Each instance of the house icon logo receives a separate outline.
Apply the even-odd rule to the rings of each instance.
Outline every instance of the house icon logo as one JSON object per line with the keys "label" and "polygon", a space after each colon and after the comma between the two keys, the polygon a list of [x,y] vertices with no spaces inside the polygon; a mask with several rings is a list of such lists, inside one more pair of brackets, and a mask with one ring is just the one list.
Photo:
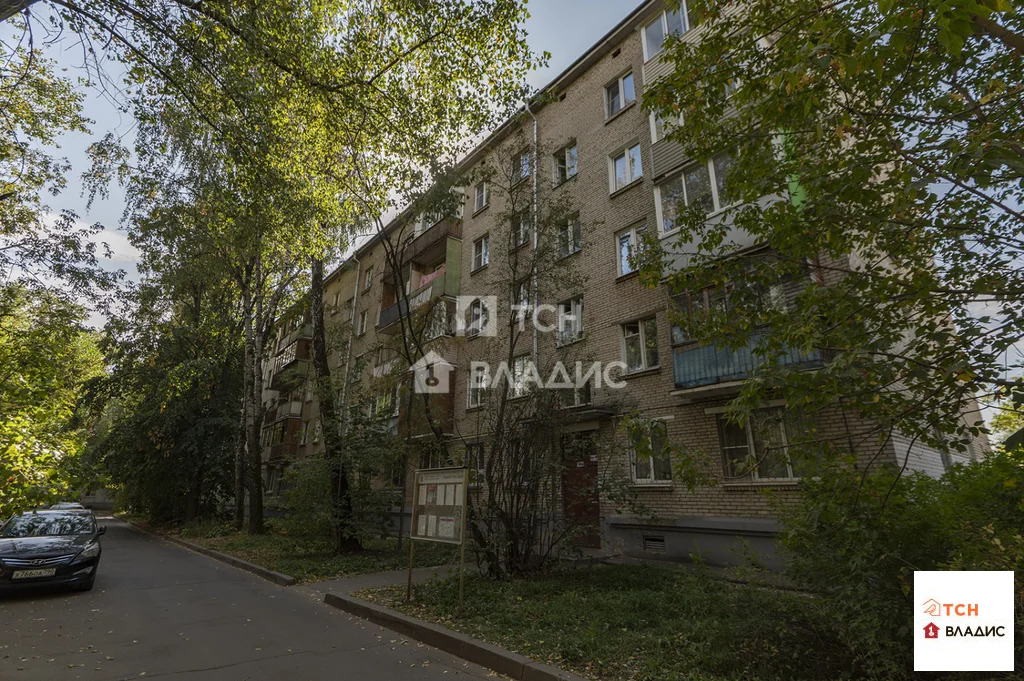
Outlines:
{"label": "house icon logo", "polygon": [[929,622],[924,628],[925,633],[924,638],[929,639],[938,639],[939,628],[936,624]]}
{"label": "house icon logo", "polygon": [[929,599],[924,604],[924,613],[931,616],[936,617],[941,616],[941,605],[936,599]]}
{"label": "house icon logo", "polygon": [[451,374],[455,367],[434,351],[428,351],[422,358],[412,365],[411,369],[414,375],[414,393],[449,393],[451,385]]}

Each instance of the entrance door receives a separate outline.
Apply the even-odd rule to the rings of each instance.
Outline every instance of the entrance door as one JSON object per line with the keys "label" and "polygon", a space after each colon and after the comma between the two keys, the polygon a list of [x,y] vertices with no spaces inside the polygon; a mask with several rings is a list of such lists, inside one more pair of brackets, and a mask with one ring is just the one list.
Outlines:
{"label": "entrance door", "polygon": [[600,521],[600,506],[598,488],[598,462],[593,437],[588,434],[564,434],[561,439],[563,462],[562,485],[563,508],[566,519],[576,531],[573,545],[586,548],[601,548]]}

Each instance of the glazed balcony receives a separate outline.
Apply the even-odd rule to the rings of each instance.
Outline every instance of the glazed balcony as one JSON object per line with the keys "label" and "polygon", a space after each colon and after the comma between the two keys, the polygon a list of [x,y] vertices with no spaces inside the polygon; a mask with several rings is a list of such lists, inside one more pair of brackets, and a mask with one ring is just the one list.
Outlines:
{"label": "glazed balcony", "polygon": [[283,391],[298,385],[308,373],[311,355],[311,339],[300,337],[282,350],[275,358],[269,388],[273,390]]}
{"label": "glazed balcony", "polygon": [[408,295],[408,304],[402,299],[381,311],[376,325],[378,330],[387,333],[397,333],[402,326],[398,323],[401,318],[422,307],[431,301],[441,297],[453,297],[458,295],[458,274],[449,273],[447,264],[440,269],[428,275],[423,276],[419,287]]}
{"label": "glazed balcony", "polygon": [[[754,349],[764,335],[757,333],[751,339],[747,347],[737,350],[722,348],[712,345],[690,345],[673,348],[674,383],[677,391],[688,391],[741,381],[746,379],[764,362],[764,358],[755,354]],[[822,367],[825,355],[817,349],[807,354],[790,348],[780,358],[780,364],[810,369]]]}

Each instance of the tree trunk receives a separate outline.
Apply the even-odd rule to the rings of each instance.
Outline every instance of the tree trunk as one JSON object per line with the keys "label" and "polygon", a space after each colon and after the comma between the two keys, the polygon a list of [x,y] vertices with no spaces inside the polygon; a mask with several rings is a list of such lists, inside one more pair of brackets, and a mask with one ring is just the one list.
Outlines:
{"label": "tree trunk", "polygon": [[247,418],[249,383],[249,347],[246,343],[243,370],[243,394],[242,407],[239,414],[239,422],[235,452],[234,482],[235,502],[233,517],[233,525],[236,530],[241,530],[244,524],[247,480],[247,467],[246,463],[247,453]]}
{"label": "tree trunk", "polygon": [[259,441],[262,400],[262,376],[257,373],[261,366],[262,345],[253,317],[258,315],[249,291],[243,291],[244,326],[245,342],[245,364],[243,382],[245,388],[243,397],[244,405],[244,414],[245,466],[247,475],[243,475],[243,480],[248,482],[249,506],[248,533],[253,534],[263,533],[262,485],[261,480],[262,453]]}
{"label": "tree trunk", "polygon": [[338,412],[327,358],[326,337],[323,300],[323,260],[312,257],[311,269],[310,305],[312,328],[312,353],[315,387],[320,409],[322,432],[327,460],[331,463],[333,516],[336,547],[341,552],[360,550],[361,544],[358,537],[353,531],[353,504]]}

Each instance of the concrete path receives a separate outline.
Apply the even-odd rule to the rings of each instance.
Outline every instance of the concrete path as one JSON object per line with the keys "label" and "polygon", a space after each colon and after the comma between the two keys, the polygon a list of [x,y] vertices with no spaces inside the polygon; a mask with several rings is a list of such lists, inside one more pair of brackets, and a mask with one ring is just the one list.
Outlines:
{"label": "concrete path", "polygon": [[322,604],[317,588],[280,587],[242,571],[141,532],[115,519],[104,519],[109,529],[103,540],[103,554],[94,591],[85,593],[43,590],[0,595],[0,679],[49,681],[145,679],[154,678],[198,681],[287,680],[375,681],[494,678],[492,672]]}

